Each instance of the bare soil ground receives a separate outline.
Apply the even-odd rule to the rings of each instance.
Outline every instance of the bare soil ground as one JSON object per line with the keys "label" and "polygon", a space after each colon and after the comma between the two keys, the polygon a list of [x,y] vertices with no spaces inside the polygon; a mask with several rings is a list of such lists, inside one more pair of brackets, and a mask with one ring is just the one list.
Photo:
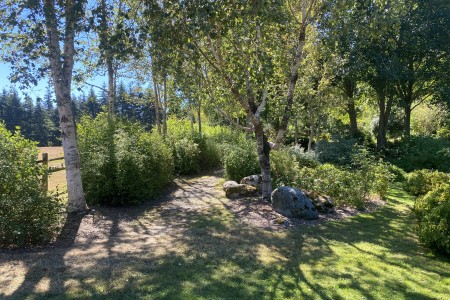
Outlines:
{"label": "bare soil ground", "polygon": [[168,254],[186,255],[189,243],[208,243],[204,235],[204,230],[213,230],[214,235],[229,235],[242,230],[257,230],[284,231],[286,227],[317,224],[332,219],[339,219],[354,215],[357,211],[350,209],[341,209],[332,214],[322,216],[317,221],[304,221],[286,218],[271,210],[269,204],[260,202],[257,198],[249,198],[234,200],[225,199],[220,183],[220,172],[214,175],[187,179],[177,179],[168,192],[158,199],[136,207],[118,208],[96,207],[90,214],[71,217],[66,221],[59,237],[50,245],[39,248],[15,250],[0,250],[0,297],[21,299],[24,295],[48,293],[56,295],[69,291],[78,294],[83,293],[83,288],[101,277],[109,278],[117,269],[126,277],[131,274],[124,273],[131,259],[151,255],[154,261]]}

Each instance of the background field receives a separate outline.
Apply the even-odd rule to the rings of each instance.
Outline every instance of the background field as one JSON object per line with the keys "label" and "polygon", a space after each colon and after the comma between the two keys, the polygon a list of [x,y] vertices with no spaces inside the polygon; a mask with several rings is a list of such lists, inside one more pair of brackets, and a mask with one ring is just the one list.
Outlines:
{"label": "background field", "polygon": [[[61,171],[54,172],[49,175],[49,191],[55,191],[57,190],[61,192],[66,190],[66,174],[65,170],[59,170]],[[38,160],[42,159],[41,153],[48,153],[49,160],[60,157],[63,157],[63,147],[39,147],[40,153]],[[49,167],[59,167],[64,166],[64,159],[49,162]]]}

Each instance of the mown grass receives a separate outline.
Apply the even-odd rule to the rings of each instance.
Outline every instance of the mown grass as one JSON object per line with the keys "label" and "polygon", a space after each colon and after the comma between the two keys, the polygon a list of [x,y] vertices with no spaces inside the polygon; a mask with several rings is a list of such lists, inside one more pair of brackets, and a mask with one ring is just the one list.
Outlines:
{"label": "mown grass", "polygon": [[411,210],[414,199],[397,187],[393,187],[389,192],[387,205],[374,213],[362,214],[345,220],[329,222],[318,226],[303,226],[282,232],[276,232],[246,227],[222,206],[218,204],[223,198],[202,213],[193,213],[177,211],[169,215],[144,214],[135,220],[135,227],[145,231],[150,221],[165,225],[169,220],[157,218],[182,218],[184,225],[179,228],[166,228],[164,234],[170,238],[157,240],[158,248],[144,243],[137,246],[139,235],[134,238],[128,237],[131,249],[126,251],[120,251],[114,247],[118,245],[118,239],[112,239],[103,244],[108,251],[90,267],[79,270],[67,270],[67,260],[71,256],[67,252],[56,254],[60,261],[54,261],[56,272],[46,275],[56,286],[43,293],[33,292],[25,289],[12,292],[12,298],[43,299],[53,298],[58,299],[242,299],[447,299],[450,294],[450,259],[433,253],[419,245],[413,230],[415,220]]}

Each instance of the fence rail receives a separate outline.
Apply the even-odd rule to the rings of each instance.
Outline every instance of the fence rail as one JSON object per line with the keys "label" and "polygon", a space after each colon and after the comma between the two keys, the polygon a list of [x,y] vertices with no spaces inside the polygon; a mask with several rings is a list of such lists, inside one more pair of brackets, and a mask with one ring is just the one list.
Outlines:
{"label": "fence rail", "polygon": [[47,192],[48,190],[48,178],[51,173],[63,170],[65,170],[65,167],[62,163],[61,166],[50,166],[49,168],[49,162],[56,161],[63,159],[64,159],[64,157],[60,157],[49,159],[48,157],[48,153],[42,153],[42,160],[37,160],[36,163],[42,163],[46,168],[46,170],[43,179],[43,186]]}

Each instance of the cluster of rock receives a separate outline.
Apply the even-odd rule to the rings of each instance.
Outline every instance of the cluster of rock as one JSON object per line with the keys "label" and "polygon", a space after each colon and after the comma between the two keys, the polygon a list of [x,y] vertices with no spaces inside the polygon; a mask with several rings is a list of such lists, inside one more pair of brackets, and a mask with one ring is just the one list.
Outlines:
{"label": "cluster of rock", "polygon": [[[319,218],[319,213],[329,213],[334,211],[334,201],[329,197],[313,191],[301,190],[293,187],[283,186],[274,190],[271,195],[271,203],[274,210],[284,216],[289,217],[301,218],[310,220]],[[242,179],[239,183],[232,181],[228,181],[224,183],[223,188],[227,197],[232,198],[254,196],[258,195],[262,185],[262,179],[260,175],[252,175]]]}

